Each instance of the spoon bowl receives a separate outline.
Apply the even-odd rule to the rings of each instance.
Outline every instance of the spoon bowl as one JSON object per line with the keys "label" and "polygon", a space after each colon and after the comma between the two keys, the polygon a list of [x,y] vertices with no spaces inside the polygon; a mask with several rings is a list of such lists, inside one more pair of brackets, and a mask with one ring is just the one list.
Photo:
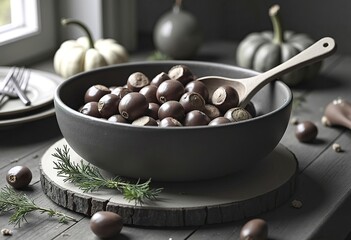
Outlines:
{"label": "spoon bowl", "polygon": [[239,107],[245,107],[251,99],[262,87],[281,76],[296,69],[300,68],[321,60],[329,56],[335,52],[336,48],[336,44],[333,38],[327,37],[321,39],[303,51],[288,60],[277,66],[267,71],[252,77],[237,79],[223,77],[217,76],[207,76],[196,79],[199,81],[202,81],[207,87],[211,95],[218,87],[226,85],[233,87],[237,91],[239,99]]}

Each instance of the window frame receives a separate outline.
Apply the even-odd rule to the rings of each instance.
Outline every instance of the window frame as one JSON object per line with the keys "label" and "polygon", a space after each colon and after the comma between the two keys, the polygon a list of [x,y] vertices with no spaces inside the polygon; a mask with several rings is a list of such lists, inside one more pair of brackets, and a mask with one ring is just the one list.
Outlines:
{"label": "window frame", "polygon": [[[45,55],[47,55],[55,49],[56,45],[55,16],[54,12],[55,6],[55,0],[21,0],[25,9],[27,8],[23,15],[25,24],[17,23],[16,26],[12,26],[12,34],[16,34],[16,37],[10,40],[10,38],[1,41],[0,46],[0,65],[30,64]],[[32,17],[33,13],[37,15],[37,17]],[[0,36],[3,37],[6,35]],[[20,0],[13,0],[18,1]]]}
{"label": "window frame", "polygon": [[[62,0],[58,1],[52,0],[36,0],[38,3],[38,12],[40,19],[38,23],[39,27],[39,31],[24,38],[20,38],[15,41],[9,42],[0,46],[0,65],[16,65],[20,64],[29,65],[42,60],[52,58],[55,52],[63,41],[71,38],[75,38],[74,34],[66,34],[70,31],[64,30],[60,24],[60,18],[73,16],[76,17],[89,25],[89,22],[95,23],[100,22],[96,28],[91,29],[96,39],[104,37],[108,37],[116,39],[129,50],[134,50],[137,44],[136,7],[137,0],[99,0],[90,5],[85,4],[83,9],[81,4],[76,5],[82,1],[84,4],[86,0],[78,0],[74,1],[68,0]],[[91,11],[95,11],[96,19],[91,19]],[[101,6],[95,9],[96,5]],[[82,34],[78,30],[78,35]],[[76,32],[73,27],[73,32]]]}
{"label": "window frame", "polygon": [[40,17],[38,13],[38,0],[11,0],[11,23],[0,27],[0,45],[4,45],[22,38],[26,38],[32,34],[36,34],[40,31],[39,20]]}

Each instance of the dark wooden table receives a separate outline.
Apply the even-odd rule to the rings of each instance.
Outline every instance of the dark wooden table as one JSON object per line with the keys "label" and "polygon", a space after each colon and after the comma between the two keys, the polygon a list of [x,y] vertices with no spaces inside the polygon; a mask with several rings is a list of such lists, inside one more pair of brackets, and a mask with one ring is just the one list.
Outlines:
{"label": "dark wooden table", "polygon": [[[290,123],[281,142],[297,156],[299,163],[299,171],[296,192],[286,204],[272,211],[256,216],[267,220],[269,227],[269,239],[345,239],[351,229],[351,135],[350,129],[325,127],[321,122],[321,118],[326,105],[336,98],[341,97],[351,101],[351,57],[338,53],[326,60],[320,75],[313,84],[308,84],[293,90],[295,99],[302,97],[305,99],[298,108],[294,109],[291,116],[301,120],[310,120],[317,124],[319,131],[316,143],[306,144],[298,142],[294,134],[295,126]],[[46,149],[62,137],[54,116],[46,119],[7,129],[0,129],[0,187],[6,186],[5,175],[10,168],[17,165],[26,165],[33,171],[33,178],[30,188],[24,192],[39,205],[60,210],[79,219],[78,223],[61,224],[55,219],[36,213],[32,213],[27,216],[28,223],[23,223],[20,228],[8,224],[9,213],[0,215],[0,229],[7,228],[12,229],[13,233],[11,237],[0,235],[0,239],[24,239],[28,240],[51,239],[97,239],[90,230],[88,218],[57,206],[42,192],[39,173],[39,161]],[[124,226],[120,235],[115,239],[150,239],[154,240],[177,239],[201,240],[210,239],[238,239],[240,230],[243,225],[248,219],[229,223],[187,228],[147,228]],[[221,62],[229,64],[235,64],[235,45],[227,42],[218,42],[205,45],[199,55],[198,60]],[[51,61],[31,67],[52,72]],[[290,202],[294,200],[299,200],[304,205],[299,209],[293,208]],[[333,143],[339,143],[344,151],[340,153],[335,152],[332,148]],[[146,54],[134,55],[133,60],[145,60]]]}

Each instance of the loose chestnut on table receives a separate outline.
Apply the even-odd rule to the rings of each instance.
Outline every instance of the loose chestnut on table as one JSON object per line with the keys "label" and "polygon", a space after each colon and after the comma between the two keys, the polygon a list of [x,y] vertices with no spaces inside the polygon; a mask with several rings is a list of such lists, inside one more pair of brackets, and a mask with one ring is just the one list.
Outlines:
{"label": "loose chestnut on table", "polygon": [[30,183],[32,179],[32,173],[30,169],[28,167],[24,166],[14,166],[16,167],[12,167],[7,173],[6,178],[7,183],[11,186],[16,189],[21,189],[27,187]]}
{"label": "loose chestnut on table", "polygon": [[313,142],[316,138],[318,134],[318,129],[317,127],[313,122],[309,121],[304,121],[297,124],[296,129],[295,133],[296,137],[300,142],[304,142],[308,143],[309,142]]}
{"label": "loose chestnut on table", "polygon": [[268,236],[268,226],[265,220],[257,218],[249,221],[242,227],[240,234],[240,240],[266,240]]}
{"label": "loose chestnut on table", "polygon": [[123,227],[123,220],[121,216],[113,212],[105,211],[101,211],[97,212],[91,217],[90,222],[90,227],[94,234],[101,238],[110,238],[115,236],[119,234],[121,231]]}

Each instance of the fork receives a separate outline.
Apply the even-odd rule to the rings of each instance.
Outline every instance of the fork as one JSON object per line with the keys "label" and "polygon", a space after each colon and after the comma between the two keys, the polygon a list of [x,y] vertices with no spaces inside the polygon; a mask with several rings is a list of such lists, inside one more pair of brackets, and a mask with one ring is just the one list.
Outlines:
{"label": "fork", "polygon": [[23,103],[27,106],[31,103],[27,96],[26,97],[25,91],[27,88],[30,75],[30,70],[28,70],[23,67],[19,68],[15,67],[12,67],[9,71],[4,80],[2,85],[0,87],[0,108],[2,104],[6,97],[20,98]]}

